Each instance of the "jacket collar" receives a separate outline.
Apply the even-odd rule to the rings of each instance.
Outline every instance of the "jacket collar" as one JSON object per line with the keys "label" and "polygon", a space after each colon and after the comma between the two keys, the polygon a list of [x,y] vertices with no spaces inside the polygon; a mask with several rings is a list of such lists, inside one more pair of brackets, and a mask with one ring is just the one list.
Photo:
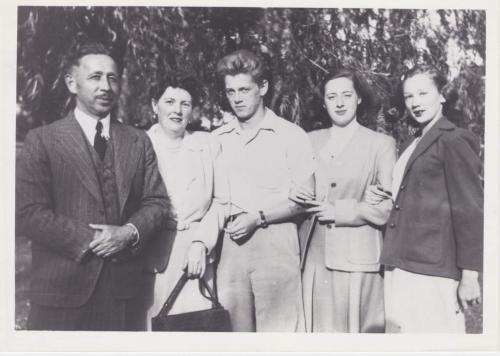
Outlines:
{"label": "jacket collar", "polygon": [[[429,131],[424,134],[409,159],[405,169],[404,175],[405,177],[412,165],[418,157],[424,153],[439,137],[443,132],[455,130],[456,126],[443,116],[431,127],[430,127]],[[410,144],[415,138],[413,140],[409,140]]]}

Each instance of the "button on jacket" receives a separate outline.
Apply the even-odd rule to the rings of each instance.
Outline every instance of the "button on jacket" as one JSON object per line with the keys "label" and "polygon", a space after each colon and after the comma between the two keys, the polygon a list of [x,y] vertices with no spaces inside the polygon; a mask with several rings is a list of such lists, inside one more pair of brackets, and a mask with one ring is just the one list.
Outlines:
{"label": "button on jacket", "polygon": [[443,117],[423,136],[408,161],[394,206],[386,230],[381,263],[416,273],[450,278],[459,279],[461,269],[481,271],[483,262],[483,190],[480,178],[482,166],[479,156],[479,146],[477,138],[470,132],[459,128]]}
{"label": "button on jacket", "polygon": [[395,140],[391,137],[381,134],[357,124],[355,131],[339,152],[333,152],[329,149],[330,129],[317,130],[309,133],[316,157],[317,167],[315,174],[316,182],[316,199],[328,201],[335,206],[335,225],[316,223],[311,232],[311,219],[305,221],[300,228],[300,235],[302,255],[307,254],[307,239],[325,239],[324,263],[328,268],[346,271],[362,271],[366,272],[379,270],[379,258],[382,247],[382,226],[386,223],[392,207],[392,201],[387,199],[374,206],[362,201],[367,185],[380,184],[387,190],[391,188],[392,171],[396,157]]}
{"label": "button on jacket", "polygon": [[[96,155],[72,111],[67,117],[29,132],[17,162],[16,201],[16,219],[17,233],[23,234],[32,240],[33,267],[31,289],[31,300],[34,304],[56,307],[78,307],[88,302],[94,290],[104,264],[104,259],[87,252],[95,232],[88,224],[133,224],[139,232],[140,240],[137,249],[121,251],[133,252],[111,266],[112,283],[109,287],[115,297],[129,298],[140,294],[143,264],[142,250],[167,214],[168,200],[157,167],[156,159],[151,143],[144,132],[116,122],[111,123],[108,156],[113,153],[107,162],[113,169],[116,183],[109,185],[115,193],[111,196],[104,196],[109,189],[101,187],[104,180],[100,180],[92,157]],[[106,204],[116,199],[116,209],[112,218],[106,216]]]}

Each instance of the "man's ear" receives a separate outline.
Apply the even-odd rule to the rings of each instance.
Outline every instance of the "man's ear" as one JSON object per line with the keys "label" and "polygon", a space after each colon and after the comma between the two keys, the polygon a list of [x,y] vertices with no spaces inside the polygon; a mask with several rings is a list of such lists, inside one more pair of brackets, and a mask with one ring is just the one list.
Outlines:
{"label": "man's ear", "polygon": [[76,81],[73,73],[66,73],[64,77],[65,82],[67,87],[70,92],[70,93],[75,94],[77,93],[76,85]]}
{"label": "man's ear", "polygon": [[268,85],[269,85],[267,80],[262,80],[261,84],[259,86],[260,96],[263,97],[267,94],[268,90]]}

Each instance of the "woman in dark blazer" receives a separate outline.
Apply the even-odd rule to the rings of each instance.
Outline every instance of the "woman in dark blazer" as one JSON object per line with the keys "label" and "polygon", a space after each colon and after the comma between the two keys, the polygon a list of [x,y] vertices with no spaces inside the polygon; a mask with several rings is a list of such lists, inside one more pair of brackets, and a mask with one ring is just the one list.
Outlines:
{"label": "woman in dark blazer", "polygon": [[[315,175],[316,200],[304,202],[309,206],[308,212],[314,214],[301,225],[300,232],[301,246],[304,254],[303,289],[307,330],[311,332],[384,332],[383,282],[379,262],[382,245],[382,227],[386,222],[392,207],[391,198],[383,199],[374,206],[363,201],[364,193],[369,185],[378,184],[387,190],[391,188],[392,171],[396,158],[396,146],[393,138],[366,128],[357,122],[357,118],[372,105],[373,97],[368,87],[358,73],[343,70],[326,76],[322,86],[324,106],[332,123],[331,128],[309,132],[317,164]],[[300,203],[301,199],[311,199],[306,189],[296,188],[289,197]]]}
{"label": "woman in dark blazer", "polygon": [[[442,93],[447,80],[435,68],[428,66],[417,66],[403,76],[403,94],[406,107],[420,127],[417,135],[403,146],[394,170],[392,194],[394,206],[387,224],[381,261],[386,266],[385,281],[386,332],[466,332],[463,311],[468,304],[480,303],[480,290],[477,273],[482,270],[483,242],[483,190],[480,178],[482,164],[479,155],[479,142],[471,132],[458,128],[443,115],[444,97]],[[381,191],[372,191],[367,197],[384,196]]]}

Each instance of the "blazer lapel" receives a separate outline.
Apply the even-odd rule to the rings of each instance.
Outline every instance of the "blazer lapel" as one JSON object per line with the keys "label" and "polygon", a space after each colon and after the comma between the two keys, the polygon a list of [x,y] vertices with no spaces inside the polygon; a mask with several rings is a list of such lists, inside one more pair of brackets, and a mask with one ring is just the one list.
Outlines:
{"label": "blazer lapel", "polygon": [[112,122],[110,126],[110,143],[113,144],[114,154],[114,162],[120,212],[121,213],[129,194],[133,177],[136,172],[139,155],[139,151],[136,145],[137,137],[128,131],[120,124]]}
{"label": "blazer lapel", "polygon": [[88,150],[87,140],[80,126],[76,120],[72,111],[64,120],[59,128],[61,130],[60,143],[63,148],[60,153],[66,158],[66,162],[72,166],[79,177],[82,184],[83,184],[96,200],[101,201],[101,196],[98,179],[92,159]]}
{"label": "blazer lapel", "polygon": [[434,125],[426,134],[424,134],[421,140],[417,145],[414,151],[410,157],[406,166],[405,171],[403,177],[407,174],[412,165],[418,157],[424,153],[438,138],[441,134],[443,130],[449,130],[454,128],[453,124],[450,123],[446,118],[442,117]]}

